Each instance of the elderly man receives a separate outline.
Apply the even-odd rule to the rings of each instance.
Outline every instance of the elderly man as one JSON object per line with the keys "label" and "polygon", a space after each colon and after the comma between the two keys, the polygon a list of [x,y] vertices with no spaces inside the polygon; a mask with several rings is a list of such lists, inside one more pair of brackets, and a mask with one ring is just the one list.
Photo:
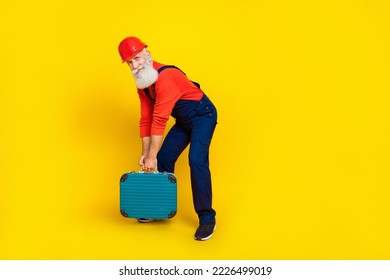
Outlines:
{"label": "elderly man", "polygon": [[[199,226],[195,233],[195,240],[206,240],[211,237],[215,229],[215,219],[216,213],[212,206],[212,186],[209,165],[209,148],[217,121],[217,110],[213,104],[200,88],[198,84],[189,80],[181,70],[171,65],[166,65],[153,61],[146,44],[136,37],[127,37],[119,43],[119,52],[123,62],[127,63],[135,80],[141,105],[140,130],[140,136],[142,140],[142,153],[139,163],[144,171],[174,172],[175,163],[182,152],[189,144],[189,160],[194,207],[199,219]],[[166,123],[170,116],[174,117],[176,121],[163,140]],[[140,219],[139,222],[150,222],[154,219]]]}

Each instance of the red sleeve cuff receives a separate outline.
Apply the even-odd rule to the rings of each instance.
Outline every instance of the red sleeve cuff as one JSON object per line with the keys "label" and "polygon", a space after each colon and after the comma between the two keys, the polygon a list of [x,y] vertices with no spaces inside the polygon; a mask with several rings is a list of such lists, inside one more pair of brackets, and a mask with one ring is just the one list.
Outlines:
{"label": "red sleeve cuff", "polygon": [[153,128],[152,126],[150,133],[152,135],[163,135],[164,133],[165,127],[161,128]]}

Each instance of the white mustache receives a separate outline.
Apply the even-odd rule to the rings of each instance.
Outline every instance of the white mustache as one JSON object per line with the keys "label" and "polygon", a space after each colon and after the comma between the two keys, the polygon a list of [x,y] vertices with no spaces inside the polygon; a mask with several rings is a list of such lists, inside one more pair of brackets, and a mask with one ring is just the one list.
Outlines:
{"label": "white mustache", "polygon": [[157,69],[156,71],[150,63],[150,65],[146,63],[142,65],[140,65],[139,66],[131,71],[135,80],[138,89],[143,89],[147,87],[156,82],[157,78],[158,78],[158,74]]}
{"label": "white mustache", "polygon": [[139,65],[138,67],[132,70],[132,74],[135,75],[137,75],[138,74],[140,70],[144,69],[144,65]]}

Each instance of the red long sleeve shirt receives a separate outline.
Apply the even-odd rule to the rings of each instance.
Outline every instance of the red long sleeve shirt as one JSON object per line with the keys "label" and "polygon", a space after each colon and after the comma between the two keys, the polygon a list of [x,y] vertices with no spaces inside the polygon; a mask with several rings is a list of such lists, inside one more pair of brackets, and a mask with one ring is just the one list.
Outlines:
{"label": "red long sleeve shirt", "polygon": [[[141,107],[140,130],[140,137],[146,137],[152,135],[163,135],[167,122],[171,114],[176,102],[180,99],[185,100],[193,100],[200,101],[204,93],[190,81],[180,70],[173,68],[168,68],[160,73],[154,87],[150,86],[148,89],[150,94],[155,101],[155,103],[148,97],[146,95],[142,89],[138,89]],[[153,61],[153,67],[157,70],[164,65],[157,62]]]}

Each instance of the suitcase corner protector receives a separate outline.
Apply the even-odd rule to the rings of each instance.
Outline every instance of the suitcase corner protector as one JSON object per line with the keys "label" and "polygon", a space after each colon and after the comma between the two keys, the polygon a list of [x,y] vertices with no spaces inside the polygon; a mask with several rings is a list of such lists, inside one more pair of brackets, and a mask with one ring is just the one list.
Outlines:
{"label": "suitcase corner protector", "polygon": [[128,216],[128,215],[124,210],[120,210],[121,215],[127,218]]}
{"label": "suitcase corner protector", "polygon": [[177,179],[175,175],[171,174],[168,175],[168,180],[172,183],[177,183]]}
{"label": "suitcase corner protector", "polygon": [[120,179],[120,182],[125,182],[127,180],[128,176],[128,174],[126,173],[122,175]]}
{"label": "suitcase corner protector", "polygon": [[177,212],[176,211],[172,211],[168,216],[168,218],[173,218],[176,214]]}

